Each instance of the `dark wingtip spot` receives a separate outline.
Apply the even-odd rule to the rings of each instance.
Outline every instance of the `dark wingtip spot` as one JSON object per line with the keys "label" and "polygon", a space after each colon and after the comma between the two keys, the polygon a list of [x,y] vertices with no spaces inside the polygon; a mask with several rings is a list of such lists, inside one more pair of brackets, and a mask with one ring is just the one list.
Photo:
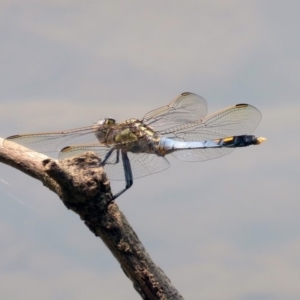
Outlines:
{"label": "dark wingtip spot", "polygon": [[62,150],[61,148],[61,152],[66,152],[70,150],[72,148],[69,146],[64,147]]}
{"label": "dark wingtip spot", "polygon": [[241,104],[237,104],[236,107],[237,108],[249,107],[248,106],[248,104],[242,103]]}
{"label": "dark wingtip spot", "polygon": [[10,140],[11,140],[21,137],[21,135],[12,135],[14,136],[10,136],[5,139]]}
{"label": "dark wingtip spot", "polygon": [[187,96],[191,94],[193,94],[189,92],[185,92],[181,94],[183,96]]}

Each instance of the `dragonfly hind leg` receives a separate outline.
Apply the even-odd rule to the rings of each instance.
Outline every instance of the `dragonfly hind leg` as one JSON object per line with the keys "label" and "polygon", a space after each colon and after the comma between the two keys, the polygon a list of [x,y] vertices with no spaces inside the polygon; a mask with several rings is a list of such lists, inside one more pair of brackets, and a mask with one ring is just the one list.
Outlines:
{"label": "dragonfly hind leg", "polygon": [[[111,164],[118,164],[119,162],[119,156],[120,150],[117,150],[113,148],[109,150],[104,157],[100,163],[100,166],[103,167],[104,167],[106,163],[111,156],[114,151],[116,150],[116,156],[115,161],[111,162],[108,163]],[[112,198],[110,199],[108,203],[109,203],[115,199],[121,194],[119,193],[117,194],[112,196]]]}
{"label": "dragonfly hind leg", "polygon": [[124,170],[126,185],[124,189],[123,189],[113,196],[112,200],[114,200],[122,194],[128,189],[132,186],[133,182],[133,178],[131,166],[130,161],[128,157],[127,153],[122,151],[121,153],[122,155],[123,168]]}

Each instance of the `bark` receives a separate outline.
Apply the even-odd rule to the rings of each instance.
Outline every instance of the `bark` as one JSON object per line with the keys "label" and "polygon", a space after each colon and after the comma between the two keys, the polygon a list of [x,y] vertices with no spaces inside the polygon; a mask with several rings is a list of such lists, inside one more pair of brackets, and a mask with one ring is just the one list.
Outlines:
{"label": "bark", "polygon": [[[135,289],[143,299],[183,299],[162,270],[154,264],[149,255],[117,205],[114,201],[110,202],[112,195],[109,182],[102,167],[99,167],[100,158],[90,151],[78,156],[59,162],[44,155],[27,149],[12,142],[6,142],[5,147],[0,146],[0,162],[11,166],[27,174],[32,177],[41,181],[44,185],[57,194],[67,208],[78,214],[88,228],[94,233],[96,237],[100,237],[120,264],[122,269],[126,275],[132,282]],[[2,139],[0,139],[0,145],[2,145]]]}

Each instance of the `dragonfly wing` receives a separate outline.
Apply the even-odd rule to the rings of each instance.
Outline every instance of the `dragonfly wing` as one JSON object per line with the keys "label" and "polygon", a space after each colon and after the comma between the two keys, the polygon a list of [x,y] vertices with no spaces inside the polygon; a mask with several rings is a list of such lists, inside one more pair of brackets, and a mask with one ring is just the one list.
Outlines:
{"label": "dragonfly wing", "polygon": [[252,133],[259,123],[261,119],[261,112],[256,108],[247,104],[239,104],[226,108],[197,121],[172,128],[159,133],[163,135],[169,135],[170,137],[185,141],[195,141],[215,139],[230,136]]}
{"label": "dragonfly wing", "polygon": [[[196,122],[188,124],[182,125],[181,128],[175,128],[171,135],[174,139],[185,141],[196,141],[216,139],[232,136],[252,133],[259,123],[261,119],[261,114],[259,110],[252,106],[247,104],[239,104],[224,109],[208,116]],[[208,148],[206,149],[198,149],[177,151],[171,154],[179,159],[187,161],[202,161],[219,157],[229,153],[234,150],[231,148]],[[171,130],[165,134],[170,135]]]}
{"label": "dragonfly wing", "polygon": [[94,126],[90,126],[67,131],[59,132],[41,133],[31,134],[17,135],[11,136],[5,139],[3,143],[4,147],[7,143],[7,141],[12,141],[22,145],[36,151],[47,153],[53,152],[57,152],[63,148],[71,144],[96,143],[97,141],[94,132]]}
{"label": "dragonfly wing", "polygon": [[[59,152],[58,159],[61,160],[79,155],[86,152],[95,152],[102,160],[106,155],[109,151],[110,151],[111,147],[103,146],[99,144],[83,144],[81,145],[76,145],[68,146],[64,148]],[[113,156],[109,157],[108,162],[114,158]]]}
{"label": "dragonfly wing", "polygon": [[212,159],[220,157],[225,155],[228,154],[234,150],[234,148],[207,148],[203,149],[183,150],[176,151],[171,154],[178,159],[185,161],[193,161],[198,162]]}
{"label": "dragonfly wing", "polygon": [[[63,149],[59,154],[59,160],[61,160],[75,156],[79,155],[85,152],[93,152],[97,155],[103,160],[111,149],[110,147],[102,146],[98,144],[92,145],[81,145],[69,146]],[[121,150],[114,150],[111,154],[105,163],[104,167],[109,179],[112,180],[125,180],[123,165],[120,153],[118,152]]]}
{"label": "dragonfly wing", "polygon": [[[141,153],[137,153],[127,152],[129,158],[133,176],[133,178],[137,178],[142,177],[159,172],[163,171],[169,167],[169,163],[166,158],[159,156],[155,154]],[[120,152],[121,150],[116,149],[108,158],[105,163],[104,168],[110,180],[125,180],[123,164]],[[59,157],[60,160],[77,155],[81,154],[85,152],[90,151],[94,152],[98,155],[103,159],[111,149],[111,148],[105,146],[97,145],[83,145],[73,146],[67,147],[60,152]]]}
{"label": "dragonfly wing", "polygon": [[[133,178],[138,178],[163,171],[169,167],[169,163],[166,158],[154,154],[142,153],[135,153],[127,152],[129,159],[132,172]],[[121,181],[125,180],[123,164],[120,153],[119,158],[120,156],[119,163],[115,163],[116,159],[110,159],[111,163],[106,163],[104,167],[109,179],[112,180]],[[116,156],[116,151],[114,151],[115,158]]]}
{"label": "dragonfly wing", "polygon": [[198,120],[206,115],[207,111],[207,107],[205,99],[198,95],[191,93],[187,92],[183,93],[174,100],[169,104],[149,112],[144,116],[143,121],[146,125],[153,126],[156,130],[160,131],[170,127],[176,126],[180,124],[189,123]]}
{"label": "dragonfly wing", "polygon": [[131,166],[133,175],[133,178],[137,178],[160,172],[168,168],[169,167],[169,163],[167,159],[165,157],[159,156],[155,154],[141,153],[137,153],[127,152],[130,162]]}

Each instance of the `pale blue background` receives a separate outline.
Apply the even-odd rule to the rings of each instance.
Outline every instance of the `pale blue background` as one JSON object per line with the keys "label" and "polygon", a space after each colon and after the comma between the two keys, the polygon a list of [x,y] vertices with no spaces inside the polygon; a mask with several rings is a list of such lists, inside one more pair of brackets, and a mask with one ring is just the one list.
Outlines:
{"label": "pale blue background", "polygon": [[[219,159],[201,163],[184,163],[171,158],[171,168],[164,172],[140,179],[117,202],[154,260],[165,272],[186,299],[233,300],[300,300],[300,190],[299,186],[300,80],[300,1],[256,1],[32,1],[1,0],[0,7],[0,135],[4,137],[14,134],[68,129],[92,124],[102,117],[113,117],[120,121],[133,117],[140,118],[150,110],[168,103],[180,93],[188,91],[199,94],[207,100],[210,112],[238,103],[250,103],[261,110],[264,118],[254,134],[267,137],[269,141],[261,146],[235,150],[232,154]],[[0,203],[0,298],[12,300],[21,299],[87,299],[140,299],[114,258],[101,241],[89,232],[77,215],[65,209],[58,197],[45,188],[40,183],[8,167],[0,165],[0,177],[11,184],[1,183]]]}

